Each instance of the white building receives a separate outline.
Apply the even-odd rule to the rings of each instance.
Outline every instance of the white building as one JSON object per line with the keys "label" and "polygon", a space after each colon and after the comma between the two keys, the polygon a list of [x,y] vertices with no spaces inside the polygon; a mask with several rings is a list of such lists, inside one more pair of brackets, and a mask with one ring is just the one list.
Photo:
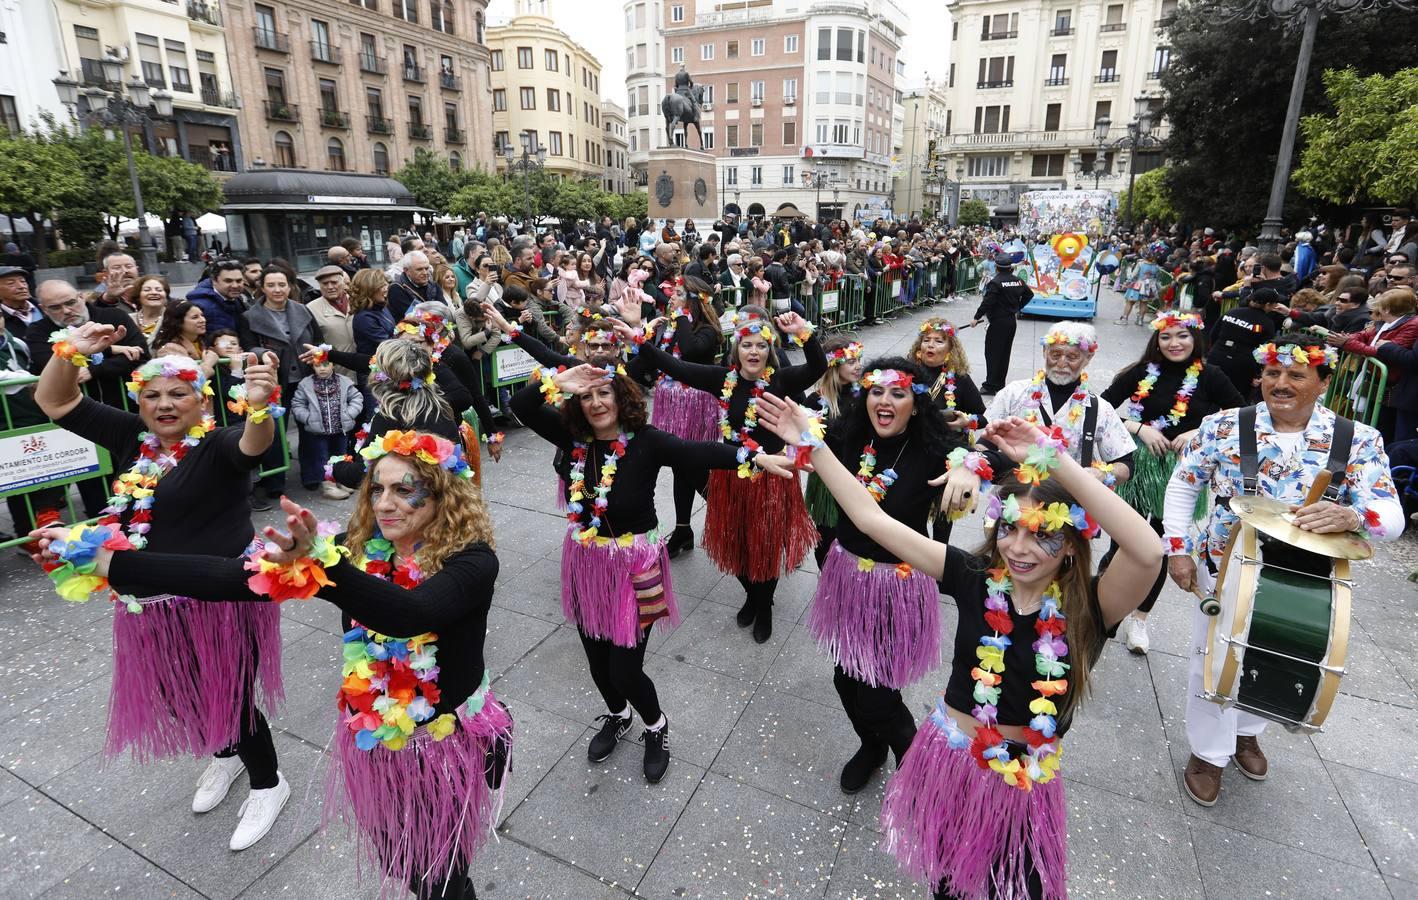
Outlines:
{"label": "white building", "polygon": [[936,162],[942,172],[947,154],[947,100],[944,86],[928,83],[924,87],[905,91],[900,104],[903,120],[902,139],[895,158],[895,207],[902,216],[938,217],[945,212],[944,200],[948,199],[941,179],[927,176],[926,171]]}
{"label": "white building", "polygon": [[947,90],[948,172],[964,167],[962,199],[982,199],[998,213],[1009,214],[1024,190],[1095,186],[1094,161],[1100,154],[1094,126],[1104,118],[1111,124],[1102,151],[1104,166],[1096,186],[1117,190],[1126,188],[1130,164],[1138,174],[1162,164],[1161,152],[1154,147],[1137,153],[1135,159],[1116,144],[1141,109],[1152,112],[1152,136],[1163,137],[1166,125],[1155,118],[1161,105],[1160,74],[1170,64],[1170,49],[1159,29],[1174,14],[1178,0],[947,0],[952,17],[951,60]]}
{"label": "white building", "polygon": [[12,132],[33,128],[45,112],[61,123],[67,123],[69,114],[61,104],[52,80],[65,68],[57,11],[49,4],[38,5],[18,0],[0,0],[0,31],[4,45],[0,58],[0,127]]}
{"label": "white building", "polygon": [[624,194],[635,189],[630,174],[625,110],[618,104],[608,100],[601,100],[601,118],[603,126],[605,169],[603,184],[605,190],[618,194]]}

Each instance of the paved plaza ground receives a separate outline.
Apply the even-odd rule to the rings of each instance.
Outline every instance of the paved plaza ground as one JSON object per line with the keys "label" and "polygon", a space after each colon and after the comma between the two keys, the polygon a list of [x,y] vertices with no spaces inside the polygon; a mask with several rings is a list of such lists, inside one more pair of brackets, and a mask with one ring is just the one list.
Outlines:
{"label": "paved plaza ground", "polygon": [[[477,861],[477,890],[482,898],[922,898],[929,893],[899,876],[894,861],[877,849],[882,777],[855,798],[841,795],[836,777],[857,743],[831,685],[832,663],[811,642],[802,623],[816,582],[811,560],[778,589],[774,638],[760,647],[732,622],[743,592],[698,550],[672,564],[684,621],[677,631],[653,637],[646,665],[670,718],[672,763],[664,782],[650,787],[641,776],[641,747],[628,738],[604,765],[588,764],[584,751],[599,707],[575,631],[560,616],[558,556],[564,520],[555,512],[549,447],[526,430],[515,430],[500,465],[487,465],[483,484],[496,521],[500,571],[486,646],[495,688],[516,717],[517,747],[499,838]],[[1095,674],[1095,691],[1065,742],[1064,769],[1069,801],[1070,889],[1075,898],[1418,897],[1418,693],[1418,611],[1407,579],[1418,542],[1407,536],[1358,567],[1350,670],[1326,732],[1311,739],[1272,727],[1261,741],[1272,763],[1268,782],[1255,784],[1228,769],[1219,803],[1207,811],[1185,798],[1178,774],[1188,755],[1182,721],[1189,619],[1194,601],[1169,586],[1151,619],[1152,653],[1138,658],[1111,641]],[[286,706],[271,720],[293,799],[269,837],[242,854],[225,849],[246,791],[243,778],[219,809],[198,817],[188,810],[201,761],[183,760],[142,766],[101,756],[111,671],[109,605],[63,603],[34,566],[7,552],[0,569],[0,721],[0,897],[373,898],[378,880],[354,878],[359,861],[341,826],[320,832],[327,741],[332,731],[340,654],[337,610],[320,601],[284,605]],[[1109,294],[1098,319],[1102,347],[1090,373],[1099,390],[1143,347],[1145,329],[1111,325],[1119,301]],[[868,355],[906,350],[923,312],[865,332]],[[1049,322],[1021,322],[1011,375],[1027,377],[1040,362],[1037,339]],[[912,710],[922,715],[944,685],[943,669],[905,692]],[[937,308],[963,323],[974,309],[972,298]],[[956,541],[971,546],[981,533],[976,519],[955,528]],[[324,519],[347,515],[340,505],[306,495]],[[973,360],[982,360],[982,330],[963,333]],[[661,521],[672,522],[667,472],[660,495]],[[956,617],[948,607],[941,615],[945,648]]]}

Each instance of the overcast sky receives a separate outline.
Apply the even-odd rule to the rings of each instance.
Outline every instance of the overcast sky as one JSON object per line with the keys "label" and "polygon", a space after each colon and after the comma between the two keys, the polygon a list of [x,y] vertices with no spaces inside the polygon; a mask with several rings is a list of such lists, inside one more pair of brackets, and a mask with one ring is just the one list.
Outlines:
{"label": "overcast sky", "polygon": [[[551,0],[552,11],[559,27],[598,58],[602,66],[602,93],[607,98],[624,105],[625,59],[625,32],[623,26],[623,3],[619,0]],[[947,43],[945,3],[940,0],[897,0],[910,18],[903,54],[907,67],[904,87],[918,87],[927,75],[938,81],[944,81],[948,60],[937,49]],[[514,0],[490,0],[487,18],[492,25],[506,21],[515,9]]]}

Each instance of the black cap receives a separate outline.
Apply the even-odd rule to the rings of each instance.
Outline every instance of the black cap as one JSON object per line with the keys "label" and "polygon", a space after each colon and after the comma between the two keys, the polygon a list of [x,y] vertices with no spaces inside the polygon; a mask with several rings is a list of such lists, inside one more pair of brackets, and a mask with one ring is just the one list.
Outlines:
{"label": "black cap", "polygon": [[28,272],[25,268],[16,266],[0,266],[0,279],[16,275],[28,276]]}
{"label": "black cap", "polygon": [[1252,291],[1248,298],[1248,303],[1255,304],[1262,304],[1266,305],[1274,303],[1278,303],[1282,301],[1282,297],[1274,288],[1266,287],[1261,287]]}

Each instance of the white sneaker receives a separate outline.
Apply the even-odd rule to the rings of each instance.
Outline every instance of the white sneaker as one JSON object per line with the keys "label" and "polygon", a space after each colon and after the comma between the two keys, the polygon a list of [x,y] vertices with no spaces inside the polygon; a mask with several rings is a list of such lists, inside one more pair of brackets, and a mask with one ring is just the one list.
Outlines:
{"label": "white sneaker", "polygon": [[229,846],[232,851],[240,851],[248,848],[264,837],[270,830],[279,814],[288,800],[291,792],[289,782],[278,771],[278,785],[272,789],[252,790],[247,800],[243,802],[240,811],[241,820],[232,835]]}
{"label": "white sneaker", "polygon": [[1150,643],[1146,627],[1146,621],[1131,615],[1127,617],[1128,627],[1126,635],[1126,644],[1130,652],[1139,655],[1145,655],[1150,647]]}
{"label": "white sneaker", "polygon": [[244,769],[244,764],[238,756],[222,758],[213,758],[199,780],[192,804],[193,813],[207,813],[220,804],[226,796],[232,783]]}
{"label": "white sneaker", "polygon": [[342,500],[347,498],[351,493],[333,481],[325,481],[321,483],[319,490],[322,497],[334,500]]}

